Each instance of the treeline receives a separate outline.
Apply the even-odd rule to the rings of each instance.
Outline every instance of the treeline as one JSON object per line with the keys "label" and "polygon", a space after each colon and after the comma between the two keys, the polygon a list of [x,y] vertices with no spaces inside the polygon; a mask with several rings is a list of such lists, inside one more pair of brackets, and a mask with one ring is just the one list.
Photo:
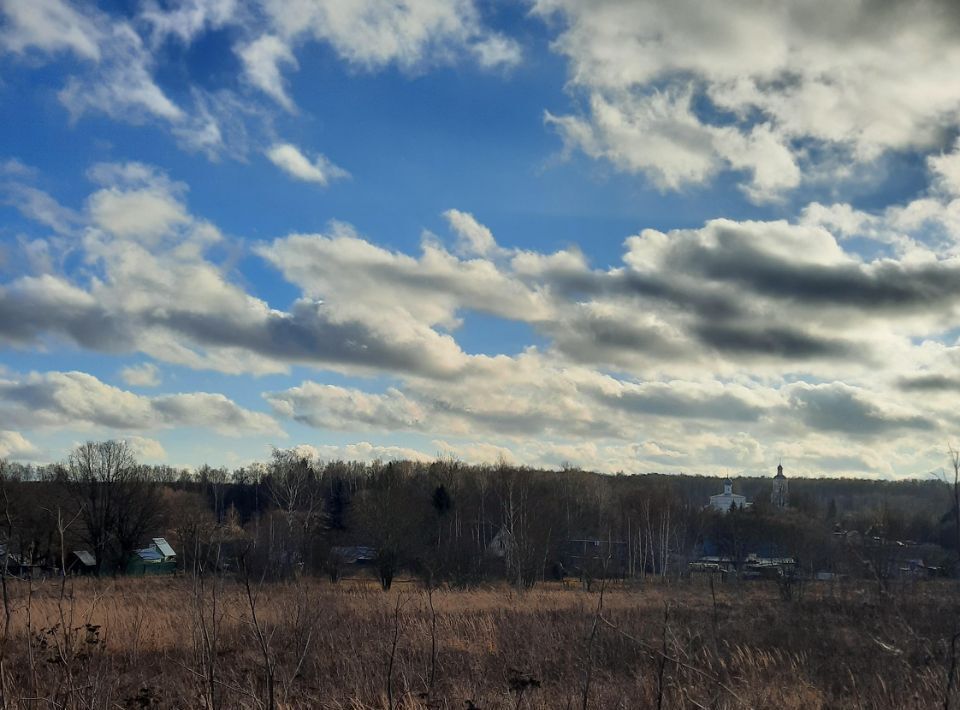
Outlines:
{"label": "treeline", "polygon": [[[107,574],[123,569],[126,559],[153,537],[168,537],[185,571],[243,570],[277,578],[306,573],[338,578],[366,561],[386,588],[400,571],[460,587],[499,577],[524,587],[551,576],[609,574],[639,577],[685,573],[688,562],[706,553],[742,559],[749,553],[795,557],[807,571],[855,569],[870,556],[858,551],[850,568],[849,533],[856,531],[859,540],[914,547],[942,567],[955,564],[957,535],[951,487],[939,480],[897,482],[837,479],[790,479],[790,509],[774,511],[769,503],[771,478],[735,478],[735,490],[754,502],[751,508],[725,515],[707,508],[708,497],[722,488],[717,478],[686,475],[603,475],[570,468],[554,471],[499,465],[476,466],[445,458],[431,463],[315,461],[292,450],[277,450],[267,463],[232,470],[204,466],[194,471],[140,465],[125,442],[110,441],[82,444],[61,464],[34,468],[0,461],[0,538],[6,553],[32,566],[62,571],[72,550],[90,550],[96,561],[94,573]],[[583,556],[589,544],[603,554]]]}

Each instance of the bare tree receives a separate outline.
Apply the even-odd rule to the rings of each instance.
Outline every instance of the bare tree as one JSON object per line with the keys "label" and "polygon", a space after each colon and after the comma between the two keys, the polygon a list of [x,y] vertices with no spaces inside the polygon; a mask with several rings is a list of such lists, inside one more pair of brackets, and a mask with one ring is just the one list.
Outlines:
{"label": "bare tree", "polygon": [[160,521],[160,497],[156,486],[148,481],[137,463],[131,448],[125,441],[111,440],[100,442],[87,442],[73,449],[65,466],[66,479],[79,510],[79,515],[84,527],[85,539],[93,549],[96,559],[95,571],[98,575],[103,571],[106,558],[115,566],[124,562],[145,534]]}
{"label": "bare tree", "polygon": [[952,492],[953,502],[953,512],[955,527],[955,538],[957,546],[957,552],[960,556],[960,451],[951,446],[949,449],[950,460],[953,470]]}
{"label": "bare tree", "polygon": [[273,454],[268,481],[268,488],[274,503],[282,515],[285,525],[285,534],[280,536],[281,549],[278,556],[281,564],[281,576],[287,576],[295,566],[310,565],[315,533],[319,531],[324,515],[324,496],[313,463],[310,459],[294,450],[275,449]]}

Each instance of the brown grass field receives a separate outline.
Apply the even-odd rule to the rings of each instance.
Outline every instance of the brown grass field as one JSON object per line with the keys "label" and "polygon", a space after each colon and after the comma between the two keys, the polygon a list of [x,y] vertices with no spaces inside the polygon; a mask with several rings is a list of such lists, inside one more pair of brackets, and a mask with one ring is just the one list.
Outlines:
{"label": "brown grass field", "polygon": [[8,582],[9,611],[2,647],[2,708],[433,708],[899,708],[960,707],[960,695],[948,680],[959,649],[960,589],[955,582],[919,582],[883,593],[865,586],[808,585],[799,600],[784,601],[775,582],[717,583],[714,594],[706,580],[606,586],[602,599],[597,585],[590,593],[575,585],[545,584],[522,593],[503,586],[468,591],[436,590],[431,595],[410,581],[385,594],[366,581],[345,580],[336,585],[317,580],[249,585],[234,581],[174,578]]}

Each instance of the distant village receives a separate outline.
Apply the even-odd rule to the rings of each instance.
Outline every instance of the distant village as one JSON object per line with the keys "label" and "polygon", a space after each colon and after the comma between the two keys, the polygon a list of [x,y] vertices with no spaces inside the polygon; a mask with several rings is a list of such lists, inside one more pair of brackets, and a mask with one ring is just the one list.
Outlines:
{"label": "distant village", "polygon": [[[327,575],[334,582],[351,577],[374,577],[387,589],[395,577],[425,576],[459,585],[500,578],[526,587],[540,580],[576,580],[590,586],[596,579],[713,576],[719,579],[832,582],[848,578],[875,579],[882,584],[901,579],[917,580],[953,573],[949,502],[943,501],[944,512],[918,521],[913,531],[887,507],[862,511],[859,519],[838,514],[834,498],[825,513],[812,514],[809,494],[796,506],[782,464],[773,476],[751,482],[760,495],[748,498],[729,477],[720,483],[721,491],[684,499],[682,486],[717,484],[717,479],[674,477],[612,477],[576,471],[549,472],[454,465],[452,470],[408,463],[317,467],[310,462],[282,452],[256,476],[239,475],[233,480],[211,470],[192,478],[147,476],[125,493],[126,506],[140,507],[140,530],[94,529],[83,514],[88,495],[106,495],[100,482],[83,489],[63,472],[36,480],[4,479],[8,500],[19,496],[27,507],[34,491],[48,489],[76,508],[75,520],[59,550],[45,514],[24,507],[10,517],[0,547],[4,574],[22,577],[70,575],[162,575],[202,571],[232,572],[253,567],[275,578],[304,573]],[[801,490],[813,485],[800,479]]]}

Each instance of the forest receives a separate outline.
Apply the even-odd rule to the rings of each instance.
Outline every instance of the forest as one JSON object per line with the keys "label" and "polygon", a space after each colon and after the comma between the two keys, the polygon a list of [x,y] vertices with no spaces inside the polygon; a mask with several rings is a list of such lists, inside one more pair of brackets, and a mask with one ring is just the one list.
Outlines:
{"label": "forest", "polygon": [[[63,571],[71,551],[88,550],[96,561],[91,573],[104,576],[122,571],[133,552],[158,536],[170,540],[182,571],[236,571],[241,565],[269,579],[288,579],[297,574],[324,576],[333,581],[355,574],[373,575],[386,590],[398,574],[461,588],[501,578],[521,588],[568,576],[645,578],[686,575],[691,562],[706,554],[727,558],[737,569],[749,554],[795,558],[798,572],[810,577],[821,571],[883,582],[898,575],[906,561],[919,559],[938,576],[952,575],[957,558],[956,487],[943,479],[897,481],[815,478],[790,478],[789,504],[784,510],[770,505],[771,478],[734,478],[734,488],[752,502],[749,508],[724,513],[708,508],[709,496],[722,488],[720,479],[693,475],[601,475],[568,467],[554,471],[499,465],[475,466],[446,458],[431,463],[316,461],[294,450],[275,450],[269,461],[234,470],[201,466],[194,471],[139,464],[129,446],[120,440],[81,444],[62,463],[37,467],[2,462],[2,533],[8,557],[34,573]],[[570,564],[570,546],[589,541],[598,552]]]}

